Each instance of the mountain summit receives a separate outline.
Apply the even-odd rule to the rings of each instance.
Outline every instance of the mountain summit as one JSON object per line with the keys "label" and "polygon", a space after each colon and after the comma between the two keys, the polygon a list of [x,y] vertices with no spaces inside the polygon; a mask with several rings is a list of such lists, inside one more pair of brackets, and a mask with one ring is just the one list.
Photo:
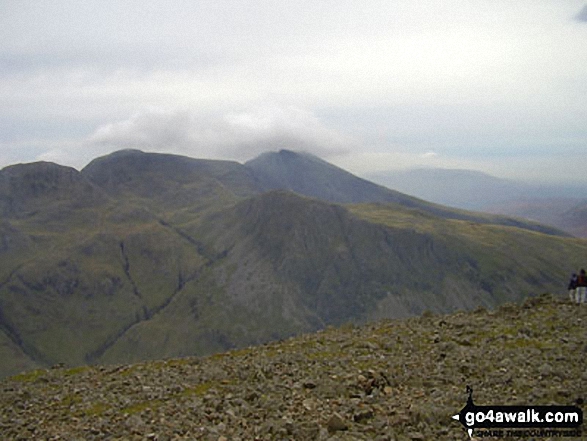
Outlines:
{"label": "mountain summit", "polygon": [[105,195],[101,189],[91,184],[75,169],[48,162],[39,162],[27,164],[20,164],[7,167],[0,171],[0,213],[4,217],[20,217],[29,215],[50,205],[59,205],[61,209],[66,209],[66,205],[70,208],[78,208],[98,204],[104,201]]}
{"label": "mountain summit", "polygon": [[281,150],[277,152],[267,152],[244,164],[255,171],[265,189],[284,189],[315,198],[337,203],[390,202],[398,203],[409,206],[414,206],[419,203],[416,199],[373,183],[358,177],[319,158],[314,155],[286,150]]}

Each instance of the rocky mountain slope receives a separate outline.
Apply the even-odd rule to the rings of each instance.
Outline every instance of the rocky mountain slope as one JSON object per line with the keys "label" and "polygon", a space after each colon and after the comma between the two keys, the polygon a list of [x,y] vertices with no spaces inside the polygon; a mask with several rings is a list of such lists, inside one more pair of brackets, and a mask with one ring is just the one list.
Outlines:
{"label": "rocky mountain slope", "polygon": [[70,367],[88,364],[133,362],[148,359],[207,354],[266,342],[349,322],[359,323],[378,318],[405,317],[429,310],[440,313],[483,305],[490,307],[542,293],[564,290],[569,273],[584,264],[587,242],[554,234],[545,234],[539,225],[519,223],[520,228],[510,226],[514,220],[474,214],[483,223],[433,213],[422,200],[419,207],[397,203],[341,205],[281,190],[265,191],[263,178],[243,164],[125,151],[97,159],[81,172],[54,164],[41,163],[13,166],[0,172],[0,376],[63,362]]}
{"label": "rocky mountain slope", "polygon": [[421,317],[379,322],[358,327],[348,325],[261,346],[246,348],[202,358],[179,358],[136,364],[69,368],[59,367],[28,372],[0,381],[0,429],[3,439],[168,440],[200,439],[205,440],[378,440],[382,441],[455,440],[469,439],[462,426],[450,418],[466,404],[466,385],[473,387],[475,403],[479,405],[574,405],[585,409],[587,378],[585,370],[587,308],[545,295],[527,300],[521,305],[506,304],[494,310],[480,308],[470,312],[458,311],[449,315],[425,314]]}

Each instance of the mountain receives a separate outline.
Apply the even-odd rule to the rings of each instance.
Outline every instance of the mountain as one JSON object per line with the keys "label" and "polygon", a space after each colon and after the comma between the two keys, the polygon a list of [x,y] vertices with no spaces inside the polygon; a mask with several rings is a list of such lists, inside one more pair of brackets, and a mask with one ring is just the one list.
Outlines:
{"label": "mountain", "polygon": [[482,210],[489,205],[521,197],[530,190],[530,186],[520,182],[495,177],[478,171],[462,169],[419,168],[413,169],[373,173],[368,177],[381,184],[435,203],[460,208],[474,210]]}
{"label": "mountain", "polygon": [[104,157],[98,158],[89,163],[81,172],[86,179],[111,195],[123,195],[159,212],[198,206],[202,209],[211,205],[216,205],[220,201],[233,202],[240,198],[258,194],[262,188],[253,172],[237,162],[195,159],[182,156],[166,154],[146,154],[137,150],[123,150]]}
{"label": "mountain", "polygon": [[519,181],[497,178],[484,173],[470,170],[425,168],[390,172],[376,173],[369,176],[374,181],[386,186],[435,203],[463,209],[482,211],[507,216],[512,216],[548,225],[578,237],[587,237],[587,218],[581,214],[585,209],[586,186],[570,185],[527,184]]}
{"label": "mountain", "polygon": [[288,190],[307,196],[337,203],[379,202],[396,204],[402,207],[408,207],[424,211],[439,217],[482,223],[491,223],[519,227],[544,232],[550,234],[561,234],[557,229],[534,223],[503,216],[492,216],[451,208],[426,201],[373,183],[352,174],[310,154],[295,152],[287,150],[281,150],[277,152],[267,152],[244,164],[249,168],[255,171],[264,189],[269,190],[275,189]]}
{"label": "mountain", "polygon": [[82,172],[55,164],[39,163],[11,166],[0,171],[0,375],[7,375],[38,366],[133,362],[140,360],[206,354],[258,344],[345,323],[360,323],[379,318],[412,316],[426,311],[445,312],[482,305],[489,307],[544,292],[564,290],[568,274],[580,266],[587,251],[587,244],[529,223],[510,226],[505,218],[451,210],[416,200],[415,204],[368,202],[345,205],[282,190],[266,190],[266,175],[249,166],[229,161],[214,161],[124,150],[93,161]]}
{"label": "mountain", "polygon": [[3,169],[0,175],[0,212],[3,218],[18,218],[30,216],[38,211],[50,208],[50,212],[54,214],[58,211],[71,211],[101,204],[106,198],[102,190],[84,179],[77,170],[51,163],[40,162],[33,164],[25,164],[10,166]]}
{"label": "mountain", "polygon": [[420,203],[416,199],[375,184],[371,182],[353,175],[311,154],[282,150],[275,152],[267,152],[244,164],[259,176],[265,190],[279,189],[288,190],[304,195],[336,203],[381,202],[394,202],[409,205],[414,205]]}
{"label": "mountain", "polygon": [[[471,439],[460,422],[452,419],[467,403],[467,386],[473,387],[472,397],[477,406],[576,406],[585,411],[585,328],[587,308],[542,295],[518,305],[507,304],[493,310],[482,309],[445,315],[426,314],[408,319],[376,322],[361,327],[348,325],[265,345],[201,357],[186,357],[115,366],[55,367],[23,373],[0,381],[0,421],[3,440],[36,439],[198,439],[387,440],[440,440]],[[576,428],[557,432],[556,438],[579,440]],[[476,428],[472,439],[496,439],[486,430]],[[528,438],[519,428],[511,439]]]}

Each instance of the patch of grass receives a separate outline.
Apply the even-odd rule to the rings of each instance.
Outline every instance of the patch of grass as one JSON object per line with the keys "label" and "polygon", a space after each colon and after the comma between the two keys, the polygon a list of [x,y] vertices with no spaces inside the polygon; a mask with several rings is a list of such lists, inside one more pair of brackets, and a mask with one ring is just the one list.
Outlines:
{"label": "patch of grass", "polygon": [[111,409],[111,405],[102,402],[98,402],[93,404],[88,408],[80,412],[87,416],[100,416],[110,409]]}
{"label": "patch of grass", "polygon": [[222,356],[223,355],[233,357],[243,357],[251,354],[254,350],[254,349],[253,349],[249,347],[246,348],[238,349],[227,352],[223,354],[217,354]]}
{"label": "patch of grass", "polygon": [[183,397],[196,396],[204,396],[209,390],[218,385],[218,382],[204,382],[192,387],[186,388],[181,392],[180,391],[179,396]]}
{"label": "patch of grass", "polygon": [[121,409],[121,413],[131,415],[135,414],[140,413],[148,409],[154,410],[161,406],[164,402],[160,399],[156,399],[152,400],[148,400],[132,404]]}
{"label": "patch of grass", "polygon": [[120,371],[117,375],[121,376],[122,377],[127,377],[131,375],[139,368],[140,364],[133,364],[135,365],[130,365],[124,369]]}
{"label": "patch of grass", "polygon": [[82,398],[80,395],[68,394],[61,399],[60,404],[61,406],[68,407],[78,404],[82,402]]}
{"label": "patch of grass", "polygon": [[37,369],[39,370],[35,370],[19,374],[10,378],[13,381],[26,383],[30,382],[34,382],[40,379],[47,371],[44,369]]}
{"label": "patch of grass", "polygon": [[322,361],[326,360],[337,359],[344,355],[343,351],[337,350],[334,351],[328,350],[321,351],[311,352],[306,355],[307,359],[315,361]]}
{"label": "patch of grass", "polygon": [[71,368],[66,370],[63,374],[65,376],[74,376],[88,371],[92,369],[90,366],[79,366],[77,367]]}
{"label": "patch of grass", "polygon": [[538,349],[542,351],[547,350],[552,350],[557,346],[551,342],[547,342],[539,339],[521,338],[517,338],[515,339],[507,340],[503,342],[503,348],[506,350],[511,349],[515,350],[517,349],[530,348],[530,347]]}

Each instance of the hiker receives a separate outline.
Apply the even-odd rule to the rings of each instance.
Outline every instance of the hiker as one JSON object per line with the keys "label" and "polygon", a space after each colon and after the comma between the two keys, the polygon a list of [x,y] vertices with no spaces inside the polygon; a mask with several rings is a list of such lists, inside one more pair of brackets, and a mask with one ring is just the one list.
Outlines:
{"label": "hiker", "polygon": [[576,273],[573,273],[569,282],[568,289],[571,302],[577,302],[576,296],[577,288],[577,282],[578,278]]}
{"label": "hiker", "polygon": [[587,302],[587,275],[585,269],[581,269],[577,279],[577,286],[576,295],[577,303],[583,303]]}

